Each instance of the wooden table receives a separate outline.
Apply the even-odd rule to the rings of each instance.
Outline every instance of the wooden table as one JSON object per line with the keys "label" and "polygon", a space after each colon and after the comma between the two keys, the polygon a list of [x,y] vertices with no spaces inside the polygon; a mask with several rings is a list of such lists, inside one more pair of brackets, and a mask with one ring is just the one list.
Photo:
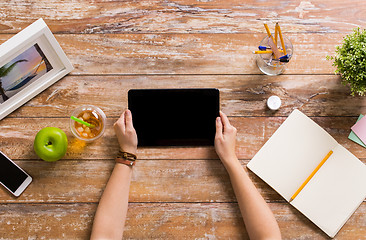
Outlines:
{"label": "wooden table", "polygon": [[[366,112],[366,98],[350,96],[349,88],[341,85],[339,76],[333,74],[332,62],[325,59],[327,55],[334,55],[335,46],[340,44],[344,36],[357,26],[365,27],[366,4],[364,0],[336,1],[247,1],[225,0],[218,1],[168,0],[136,1],[39,0],[19,1],[0,2],[0,43],[5,41],[40,17],[44,19],[75,67],[73,72],[18,109],[0,122],[0,150],[13,159],[33,177],[34,181],[19,198],[13,198],[4,188],[0,189],[0,239],[87,239],[90,235],[93,219],[98,202],[113,167],[118,148],[112,125],[127,106],[127,90],[134,88],[189,88],[216,87],[221,91],[221,110],[229,115],[231,122],[238,128],[237,153],[244,168],[248,162],[293,110],[298,108],[327,130],[341,144],[366,163],[366,149],[346,139],[359,114]],[[162,148],[142,148],[138,150],[139,161],[134,169],[125,235],[125,239],[244,239],[248,238],[228,176],[213,147],[166,147]],[[284,74],[276,77],[264,76],[257,68],[253,51],[266,33],[262,23],[268,20],[271,31],[278,20],[284,33],[293,43],[295,53]],[[328,239],[325,234],[256,176],[249,172],[251,178],[273,211],[278,222],[284,239]],[[93,104],[100,107],[107,115],[107,130],[100,140],[86,145],[78,144],[72,136],[68,126],[70,113],[81,104]],[[68,152],[62,160],[51,164],[40,160],[33,151],[33,141],[37,131],[48,126],[59,127],[67,133],[69,140]],[[365,200],[337,235],[335,239],[366,239],[366,203]],[[279,96],[283,102],[280,110],[274,112],[266,109],[266,99],[273,94]]]}

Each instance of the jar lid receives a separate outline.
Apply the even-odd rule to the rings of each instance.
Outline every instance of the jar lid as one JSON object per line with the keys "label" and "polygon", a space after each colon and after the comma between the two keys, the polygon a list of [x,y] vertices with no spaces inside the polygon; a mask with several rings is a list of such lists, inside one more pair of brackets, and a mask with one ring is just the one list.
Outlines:
{"label": "jar lid", "polygon": [[278,110],[280,108],[281,104],[281,99],[277,96],[270,96],[272,97],[268,98],[267,103],[268,108],[272,110]]}

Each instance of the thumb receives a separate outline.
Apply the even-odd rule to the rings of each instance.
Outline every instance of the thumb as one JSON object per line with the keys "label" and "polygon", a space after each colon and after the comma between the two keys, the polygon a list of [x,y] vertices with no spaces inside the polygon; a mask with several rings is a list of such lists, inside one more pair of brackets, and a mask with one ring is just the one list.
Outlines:
{"label": "thumb", "polygon": [[125,114],[125,118],[126,128],[133,129],[134,127],[133,128],[132,114],[130,110],[128,109],[126,109]]}
{"label": "thumb", "polygon": [[222,138],[223,134],[222,133],[223,126],[221,120],[220,116],[219,118],[218,116],[216,119],[216,136],[214,137],[218,138]]}

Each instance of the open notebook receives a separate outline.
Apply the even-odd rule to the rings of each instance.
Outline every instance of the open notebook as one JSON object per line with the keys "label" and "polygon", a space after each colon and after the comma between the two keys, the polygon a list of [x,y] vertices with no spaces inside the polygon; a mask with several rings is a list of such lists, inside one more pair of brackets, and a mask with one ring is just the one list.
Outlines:
{"label": "open notebook", "polygon": [[300,111],[294,110],[285,121],[248,164],[247,167],[275,190],[284,198],[289,201],[294,194],[329,152],[331,149],[333,153],[290,204],[297,209],[314,223],[328,235],[333,238],[366,197],[366,166],[357,158],[341,145],[328,133]]}

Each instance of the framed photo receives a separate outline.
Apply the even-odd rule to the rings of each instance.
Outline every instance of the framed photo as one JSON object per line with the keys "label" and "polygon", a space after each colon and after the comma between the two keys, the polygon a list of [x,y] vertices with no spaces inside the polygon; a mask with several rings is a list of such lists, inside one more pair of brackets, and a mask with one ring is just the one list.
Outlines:
{"label": "framed photo", "polygon": [[0,46],[0,120],[63,77],[73,70],[73,66],[67,57],[43,19],[40,19],[35,22],[8,40]]}

